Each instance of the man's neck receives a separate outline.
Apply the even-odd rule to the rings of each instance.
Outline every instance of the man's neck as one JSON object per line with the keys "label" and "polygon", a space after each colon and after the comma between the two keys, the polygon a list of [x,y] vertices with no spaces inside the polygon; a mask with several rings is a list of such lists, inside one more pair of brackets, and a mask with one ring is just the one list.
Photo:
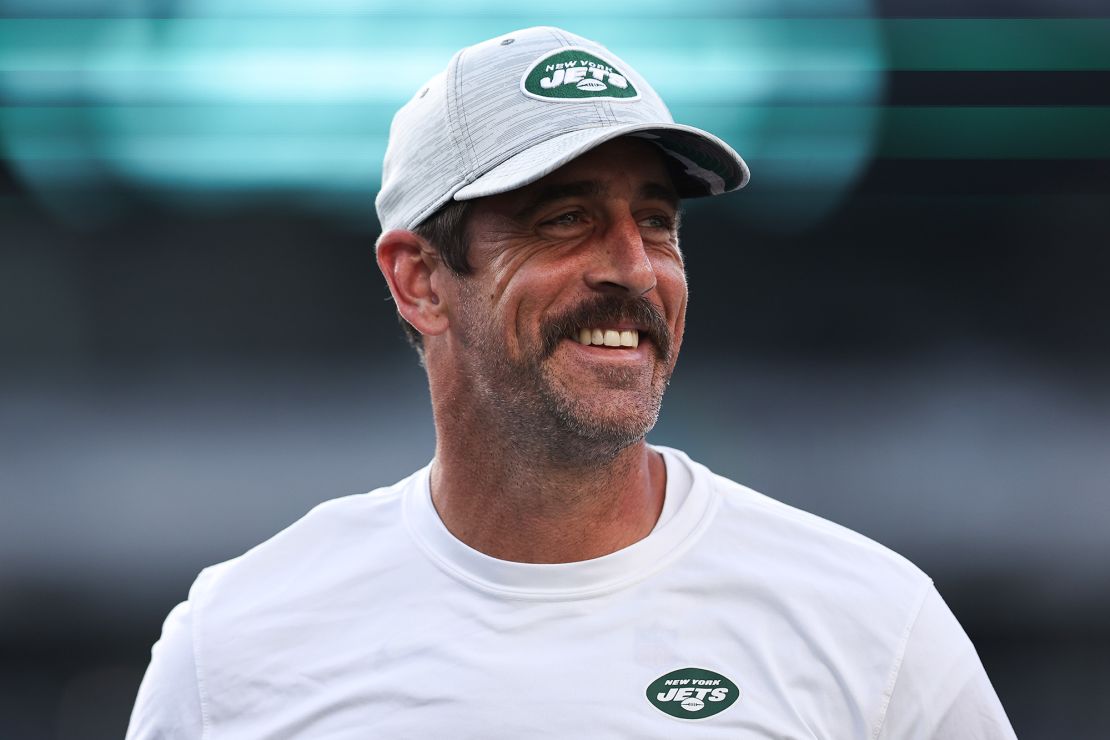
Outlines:
{"label": "man's neck", "polygon": [[487,438],[479,450],[469,443],[455,447],[442,441],[467,437],[441,437],[431,476],[432,498],[437,511],[450,532],[472,548],[498,559],[532,563],[557,563],[582,561],[606,555],[644,538],[652,529],[661,513],[667,473],[661,456],[641,441],[621,451],[611,462],[574,466],[537,459],[517,460],[510,450],[500,449]]}

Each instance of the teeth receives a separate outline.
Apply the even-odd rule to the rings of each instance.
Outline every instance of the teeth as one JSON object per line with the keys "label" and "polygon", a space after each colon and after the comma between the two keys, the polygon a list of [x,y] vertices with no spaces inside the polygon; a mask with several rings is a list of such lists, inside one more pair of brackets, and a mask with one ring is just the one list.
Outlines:
{"label": "teeth", "polygon": [[596,329],[583,328],[578,332],[577,339],[581,344],[614,347],[627,347],[634,348],[638,346],[639,340],[639,330],[628,330]]}

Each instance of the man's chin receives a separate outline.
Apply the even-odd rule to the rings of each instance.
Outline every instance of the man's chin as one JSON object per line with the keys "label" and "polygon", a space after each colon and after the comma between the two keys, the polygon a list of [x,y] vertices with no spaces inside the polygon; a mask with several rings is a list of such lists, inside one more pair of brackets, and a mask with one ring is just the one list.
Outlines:
{"label": "man's chin", "polygon": [[658,417],[660,403],[650,392],[632,393],[561,393],[549,389],[546,395],[547,405],[564,437],[558,444],[562,449],[571,450],[585,459],[608,459],[629,446],[642,440],[655,424]]}

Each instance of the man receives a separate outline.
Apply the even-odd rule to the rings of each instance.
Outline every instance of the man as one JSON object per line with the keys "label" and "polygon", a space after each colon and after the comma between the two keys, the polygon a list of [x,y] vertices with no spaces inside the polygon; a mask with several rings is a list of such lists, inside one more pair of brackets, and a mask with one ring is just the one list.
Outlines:
{"label": "man", "polygon": [[427,372],[438,438],[432,464],[389,488],[326,503],[276,537],[234,560],[206,570],[167,620],[132,716],[129,737],[532,738],[1009,738],[1014,736],[973,648],[925,575],[902,558],[860,536],[714,475],[681,452],[646,444],[682,342],[687,293],[678,235],[678,199],[738,189],[749,177],[741,157],[709,133],[676,124],[647,82],[608,49],[559,29],[533,27],[465,49],[395,117],[377,205],[384,231],[377,244],[377,259]]}

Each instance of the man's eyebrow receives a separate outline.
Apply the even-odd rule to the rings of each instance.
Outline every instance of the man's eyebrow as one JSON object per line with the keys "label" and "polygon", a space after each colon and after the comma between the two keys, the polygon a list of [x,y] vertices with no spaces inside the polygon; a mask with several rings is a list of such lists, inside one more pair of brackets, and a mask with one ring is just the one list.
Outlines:
{"label": "man's eyebrow", "polygon": [[548,185],[539,190],[536,194],[529,199],[522,209],[515,214],[513,218],[518,221],[525,221],[549,203],[566,198],[579,197],[601,197],[607,194],[607,188],[599,182],[591,180]]}
{"label": "man's eyebrow", "polygon": [[[513,217],[516,221],[525,221],[546,205],[564,198],[581,197],[603,197],[608,194],[608,188],[600,182],[591,180],[548,185],[537,192]],[[678,210],[680,199],[672,187],[656,182],[649,182],[642,186],[638,194],[641,199],[662,200]]]}
{"label": "man's eyebrow", "polygon": [[661,200],[667,203],[677,211],[680,205],[680,198],[672,187],[661,183],[649,182],[642,186],[638,195],[643,199],[648,200],[650,199]]}

